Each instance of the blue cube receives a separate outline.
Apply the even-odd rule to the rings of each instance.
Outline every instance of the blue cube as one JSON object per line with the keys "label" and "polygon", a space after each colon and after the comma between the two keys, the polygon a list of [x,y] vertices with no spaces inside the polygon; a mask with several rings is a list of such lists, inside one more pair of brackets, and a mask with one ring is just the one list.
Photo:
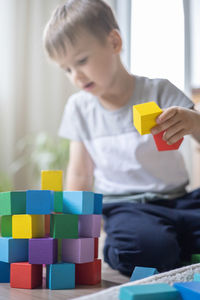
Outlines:
{"label": "blue cube", "polygon": [[153,284],[139,285],[127,286],[120,288],[119,299],[122,300],[172,300],[181,300],[181,297],[179,293],[175,288],[170,286],[170,285],[163,283],[159,283],[161,284]]}
{"label": "blue cube", "polygon": [[53,210],[53,191],[43,190],[28,190],[27,192],[27,196],[26,213],[29,214],[51,214],[51,213]]}
{"label": "blue cube", "polygon": [[200,282],[196,281],[192,281],[194,282],[185,282],[175,283],[174,286],[179,292],[182,300],[195,300],[200,299]]}
{"label": "blue cube", "polygon": [[102,214],[102,207],[103,195],[98,193],[94,193],[94,214]]}
{"label": "blue cube", "polygon": [[14,239],[10,237],[0,237],[0,261],[8,263],[21,262],[29,261],[28,260],[28,239]]}
{"label": "blue cube", "polygon": [[74,214],[93,214],[94,210],[94,193],[92,192],[78,191],[66,192],[67,191],[63,192],[63,213]]}
{"label": "blue cube", "polygon": [[52,290],[63,289],[74,289],[75,287],[75,264],[69,263],[59,263],[57,264],[53,264],[47,265],[46,280],[46,287]]}
{"label": "blue cube", "polygon": [[143,267],[137,266],[134,269],[134,270],[131,276],[130,281],[134,281],[138,280],[158,274],[158,272],[156,268]]}
{"label": "blue cube", "polygon": [[9,283],[10,281],[10,263],[0,262],[0,283]]}

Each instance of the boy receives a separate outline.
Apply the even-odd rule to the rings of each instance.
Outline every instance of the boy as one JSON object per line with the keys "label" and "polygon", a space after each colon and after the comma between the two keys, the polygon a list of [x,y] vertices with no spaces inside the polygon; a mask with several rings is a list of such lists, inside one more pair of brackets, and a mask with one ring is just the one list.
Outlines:
{"label": "boy", "polygon": [[49,57],[55,61],[66,73],[69,78],[81,91],[70,97],[66,105],[59,132],[60,136],[70,139],[70,157],[67,174],[67,190],[93,190],[104,194],[104,206],[103,211],[107,236],[104,248],[104,259],[113,268],[130,277],[135,265],[140,266],[154,267],[161,271],[165,271],[179,266],[182,260],[189,259],[192,253],[200,253],[200,189],[190,193],[186,192],[188,177],[180,151],[157,152],[152,135],[145,135],[141,136],[133,126],[132,113],[132,105],[155,100],[164,111],[157,119],[157,126],[152,129],[152,134],[165,130],[164,138],[168,144],[173,144],[185,135],[190,134],[200,142],[200,114],[193,109],[193,104],[184,94],[168,81],[163,79],[150,79],[130,74],[124,67],[120,59],[120,53],[122,49],[122,41],[117,23],[109,6],[101,0],[69,0],[55,10],[44,31],[44,45]]}

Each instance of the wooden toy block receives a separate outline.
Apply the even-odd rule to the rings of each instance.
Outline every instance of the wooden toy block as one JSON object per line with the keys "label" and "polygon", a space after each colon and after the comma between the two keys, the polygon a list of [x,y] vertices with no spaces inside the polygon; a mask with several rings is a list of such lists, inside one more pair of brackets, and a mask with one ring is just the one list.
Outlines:
{"label": "wooden toy block", "polygon": [[46,287],[52,290],[63,289],[74,289],[75,287],[75,265],[70,263],[57,263],[59,264],[55,264],[47,265],[46,278]]}
{"label": "wooden toy block", "polygon": [[180,146],[183,140],[183,138],[182,138],[175,143],[171,145],[169,145],[162,139],[164,132],[164,131],[161,132],[155,135],[153,135],[154,140],[158,151],[162,151],[177,150]]}
{"label": "wooden toy block", "polygon": [[1,219],[1,233],[2,237],[12,237],[12,216],[10,215],[4,215],[6,216],[2,216]]}
{"label": "wooden toy block", "polygon": [[97,214],[102,214],[102,207],[103,195],[98,193],[94,193],[94,212],[92,213]]}
{"label": "wooden toy block", "polygon": [[193,282],[183,282],[175,283],[173,286],[179,291],[182,300],[196,300],[200,299],[200,282],[196,281],[191,281]]}
{"label": "wooden toy block", "polygon": [[45,220],[45,237],[49,237],[50,235],[50,215],[46,215],[44,216]]}
{"label": "wooden toy block", "polygon": [[192,264],[199,263],[200,263],[200,254],[193,254],[191,258],[191,262]]}
{"label": "wooden toy block", "polygon": [[180,294],[179,293],[175,288],[170,286],[170,285],[163,283],[160,283],[156,284],[137,285],[122,287],[120,288],[119,299],[122,300],[172,300],[181,300]]}
{"label": "wooden toy block", "polygon": [[25,214],[27,215],[13,215],[12,218],[12,237],[16,239],[24,239],[44,237],[45,236],[44,219],[44,215],[31,215]]}
{"label": "wooden toy block", "polygon": [[98,237],[100,236],[101,226],[101,215],[79,215],[79,237]]}
{"label": "wooden toy block", "polygon": [[78,264],[75,265],[75,280],[76,284],[83,285],[94,285],[99,283],[100,281],[101,283],[101,260],[99,259],[95,259],[93,262]]}
{"label": "wooden toy block", "polygon": [[200,273],[195,273],[193,279],[195,281],[200,281]]}
{"label": "wooden toy block", "polygon": [[24,191],[17,191],[13,192],[1,192],[0,195],[0,215],[6,215],[21,214],[25,214],[26,212],[26,192]]}
{"label": "wooden toy block", "polygon": [[63,184],[62,180],[63,178],[63,174],[62,170],[45,170],[41,171],[41,184],[42,190],[49,190],[58,191],[62,191]]}
{"label": "wooden toy block", "polygon": [[77,191],[69,192],[65,192],[64,190],[63,195],[63,211],[64,213],[77,214],[93,214],[94,208],[94,193],[92,192]]}
{"label": "wooden toy block", "polygon": [[11,288],[34,289],[33,288],[41,287],[42,283],[42,265],[36,265],[30,264],[27,262],[23,262],[25,263],[19,262],[21,263],[12,263],[11,265],[10,278],[10,284]]}
{"label": "wooden toy block", "polygon": [[8,263],[19,262],[27,261],[28,259],[28,240],[26,239],[15,239],[8,237],[10,238],[5,237],[1,237],[0,240],[0,261]]}
{"label": "wooden toy block", "polygon": [[141,135],[152,133],[150,131],[155,125],[156,127],[156,119],[162,112],[162,111],[156,103],[152,101],[153,102],[149,102],[136,105],[133,106],[133,120],[135,128],[136,128]]}
{"label": "wooden toy block", "polygon": [[52,214],[50,218],[50,236],[54,238],[66,239],[77,238],[78,238],[78,215],[66,214]]}
{"label": "wooden toy block", "polygon": [[62,261],[62,239],[57,239],[58,241],[58,254],[57,261],[60,262]]}
{"label": "wooden toy block", "polygon": [[0,260],[0,283],[6,283],[10,282],[10,263],[1,262]]}
{"label": "wooden toy block", "polygon": [[98,247],[99,241],[98,243],[98,238],[94,238],[94,258],[98,258]]}
{"label": "wooden toy block", "polygon": [[138,280],[158,274],[158,272],[156,268],[142,267],[138,266],[137,265],[134,269],[130,279],[130,281],[134,281]]}
{"label": "wooden toy block", "polygon": [[63,192],[54,192],[54,212],[58,212],[62,213],[63,211]]}
{"label": "wooden toy block", "polygon": [[78,239],[63,239],[62,242],[62,261],[64,262],[79,263],[83,263],[90,262],[94,260],[94,239],[92,238],[80,238]]}
{"label": "wooden toy block", "polygon": [[28,190],[27,193],[27,198],[26,213],[29,214],[33,214],[37,215],[42,214],[51,214],[51,213],[53,210],[53,193],[52,191],[42,190]]}
{"label": "wooden toy block", "polygon": [[29,239],[29,256],[28,260],[30,264],[52,264],[57,262],[58,250],[58,242],[56,239],[50,238],[41,238],[39,239]]}

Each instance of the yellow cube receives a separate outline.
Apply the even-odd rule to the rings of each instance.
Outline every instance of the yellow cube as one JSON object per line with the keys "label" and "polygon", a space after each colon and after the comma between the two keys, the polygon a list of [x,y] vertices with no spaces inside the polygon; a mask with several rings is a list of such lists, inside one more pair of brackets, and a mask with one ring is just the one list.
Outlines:
{"label": "yellow cube", "polygon": [[23,239],[38,238],[43,237],[45,236],[44,215],[33,215],[25,214],[23,215],[13,215],[12,218],[12,237],[18,239]]}
{"label": "yellow cube", "polygon": [[149,102],[136,105],[133,106],[133,119],[134,125],[140,134],[142,135],[151,133],[150,131],[155,125],[156,127],[156,119],[162,112],[162,110],[155,102],[151,101],[153,102]]}
{"label": "yellow cube", "polygon": [[62,191],[63,184],[62,183],[63,174],[62,170],[55,170],[57,171],[51,170],[43,170],[41,173],[41,186],[42,190],[49,190],[58,191]]}

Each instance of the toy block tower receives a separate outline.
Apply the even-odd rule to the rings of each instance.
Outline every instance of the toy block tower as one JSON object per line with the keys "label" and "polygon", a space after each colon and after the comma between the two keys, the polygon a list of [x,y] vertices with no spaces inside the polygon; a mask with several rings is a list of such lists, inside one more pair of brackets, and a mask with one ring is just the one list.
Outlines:
{"label": "toy block tower", "polygon": [[46,265],[46,286],[51,289],[68,289],[75,288],[75,284],[97,284],[101,279],[101,260],[98,259],[98,239],[100,235],[102,206],[102,195],[83,191],[68,192],[62,190],[62,171],[42,171],[41,176],[41,190],[34,190],[0,193],[1,236],[0,239],[0,282],[10,282],[11,288],[21,288],[30,289],[39,287],[42,283],[43,265]]}
{"label": "toy block tower", "polygon": [[[148,102],[140,104],[134,105],[133,108],[133,122],[135,127],[141,135],[147,134],[151,134],[151,129],[157,125],[156,123],[156,119],[162,112],[162,110],[155,102],[151,101],[153,102]],[[183,138],[171,145],[168,145],[163,139],[163,137],[164,131],[160,132],[160,133],[153,136],[157,150],[160,151],[177,150],[181,144],[183,140]]]}

